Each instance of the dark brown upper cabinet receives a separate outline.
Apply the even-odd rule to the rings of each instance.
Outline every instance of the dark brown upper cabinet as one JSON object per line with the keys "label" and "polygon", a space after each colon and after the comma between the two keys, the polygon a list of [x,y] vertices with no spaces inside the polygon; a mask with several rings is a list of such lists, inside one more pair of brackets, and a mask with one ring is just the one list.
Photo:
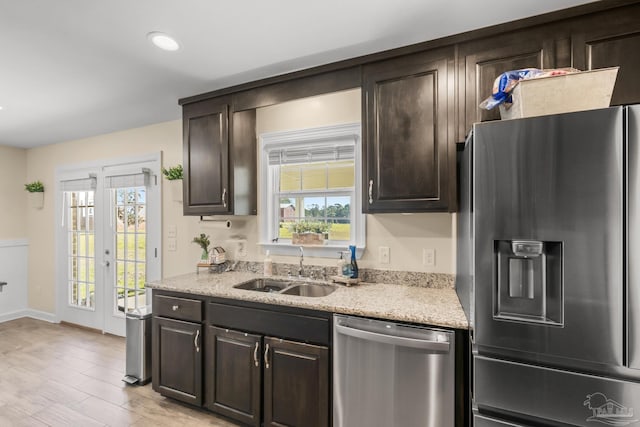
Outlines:
{"label": "dark brown upper cabinet", "polygon": [[184,175],[183,184],[184,200],[183,211],[185,215],[213,215],[220,214],[253,215],[257,214],[256,171],[257,162],[255,124],[255,110],[232,112],[230,106],[230,97],[222,97],[183,105],[183,149]]}
{"label": "dark brown upper cabinet", "polygon": [[620,67],[610,105],[619,105],[640,103],[640,79],[638,78],[640,69],[640,10],[640,3],[620,9],[616,9],[582,17],[573,23],[573,34],[572,38],[574,66],[582,70],[589,70],[616,66]]}
{"label": "dark brown upper cabinet", "polygon": [[364,213],[456,211],[455,142],[463,142],[475,122],[499,119],[498,108],[488,112],[479,108],[479,103],[490,95],[495,78],[504,71],[529,67],[544,68],[574,67],[583,70],[620,66],[611,105],[640,103],[640,56],[636,54],[640,49],[640,0],[610,0],[596,2],[435,40],[276,76],[182,99],[184,124],[184,215],[204,215],[221,214],[256,215],[257,147],[255,129],[255,109],[281,102],[362,86],[363,122],[362,196]]}
{"label": "dark brown upper cabinet", "polygon": [[224,99],[212,99],[183,106],[183,156],[184,168],[183,191],[183,210],[185,215],[197,215],[228,214],[232,213],[230,194],[229,155],[229,134],[228,130],[229,114],[229,103]]}
{"label": "dark brown upper cabinet", "polygon": [[557,49],[565,54],[565,58],[556,58],[556,40],[544,29],[538,29],[534,31],[519,31],[486,38],[461,44],[459,48],[459,70],[458,75],[459,115],[457,137],[458,142],[464,141],[473,124],[477,122],[500,119],[498,107],[491,110],[483,110],[478,105],[491,94],[494,81],[501,73],[511,70],[526,68],[547,68],[570,65],[569,39],[560,40],[567,47]]}
{"label": "dark brown upper cabinet", "polygon": [[370,64],[363,67],[363,213],[450,211],[455,210],[455,141],[449,139],[453,103],[449,104],[452,93],[454,53],[453,49],[443,49]]}

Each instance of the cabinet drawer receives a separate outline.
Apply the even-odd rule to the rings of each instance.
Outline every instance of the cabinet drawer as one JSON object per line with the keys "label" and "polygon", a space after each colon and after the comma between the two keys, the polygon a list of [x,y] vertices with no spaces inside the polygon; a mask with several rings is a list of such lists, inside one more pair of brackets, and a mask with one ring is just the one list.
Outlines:
{"label": "cabinet drawer", "polygon": [[154,295],[153,307],[154,315],[159,316],[195,322],[202,322],[202,301],[194,299],[181,298],[172,296]]}
{"label": "cabinet drawer", "polygon": [[209,324],[225,327],[282,338],[328,345],[330,340],[330,323],[328,319],[298,314],[293,314],[261,309],[214,303],[209,303],[207,309],[207,320]]}

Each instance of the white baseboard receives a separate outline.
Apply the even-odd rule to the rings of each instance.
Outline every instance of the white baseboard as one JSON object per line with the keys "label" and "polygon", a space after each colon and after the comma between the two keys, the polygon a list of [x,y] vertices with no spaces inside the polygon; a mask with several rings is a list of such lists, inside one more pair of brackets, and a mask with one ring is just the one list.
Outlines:
{"label": "white baseboard", "polygon": [[59,323],[59,321],[54,314],[37,310],[29,309],[19,310],[7,313],[0,314],[0,323],[18,319],[20,318],[27,317],[48,322],[53,323]]}

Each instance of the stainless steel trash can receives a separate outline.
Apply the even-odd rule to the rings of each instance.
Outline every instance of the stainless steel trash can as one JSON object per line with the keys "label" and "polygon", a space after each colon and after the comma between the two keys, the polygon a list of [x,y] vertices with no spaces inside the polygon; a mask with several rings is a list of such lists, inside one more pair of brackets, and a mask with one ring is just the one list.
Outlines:
{"label": "stainless steel trash can", "polygon": [[133,311],[126,314],[126,369],[123,381],[129,384],[143,385],[149,382],[151,378],[151,312],[150,307],[145,307]]}

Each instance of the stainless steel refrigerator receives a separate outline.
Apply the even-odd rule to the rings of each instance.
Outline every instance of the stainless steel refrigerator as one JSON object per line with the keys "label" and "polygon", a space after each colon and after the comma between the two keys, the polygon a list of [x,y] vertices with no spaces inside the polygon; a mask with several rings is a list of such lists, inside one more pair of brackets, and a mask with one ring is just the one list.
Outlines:
{"label": "stainless steel refrigerator", "polygon": [[639,136],[640,106],[627,106],[532,118],[476,124],[463,152],[460,171],[460,211],[458,221],[458,254],[457,291],[471,324],[473,420],[476,426],[555,426],[640,425],[640,140]]}

